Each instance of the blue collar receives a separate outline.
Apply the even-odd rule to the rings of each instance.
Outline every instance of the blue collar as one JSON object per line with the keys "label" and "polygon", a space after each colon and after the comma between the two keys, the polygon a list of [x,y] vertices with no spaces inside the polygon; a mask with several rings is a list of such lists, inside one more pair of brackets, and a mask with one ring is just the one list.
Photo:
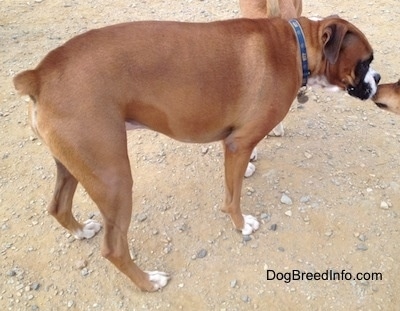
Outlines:
{"label": "blue collar", "polygon": [[300,49],[300,53],[302,65],[302,71],[303,75],[302,80],[302,86],[305,86],[307,83],[308,77],[310,73],[308,66],[307,53],[305,40],[303,31],[299,23],[296,19],[290,19],[289,22],[295,32],[296,36]]}

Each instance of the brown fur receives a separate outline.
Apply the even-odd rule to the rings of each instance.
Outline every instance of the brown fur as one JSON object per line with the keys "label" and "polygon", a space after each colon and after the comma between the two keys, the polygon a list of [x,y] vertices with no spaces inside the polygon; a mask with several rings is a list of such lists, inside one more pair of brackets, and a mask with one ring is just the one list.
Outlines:
{"label": "brown fur", "polygon": [[372,99],[377,105],[377,106],[381,108],[400,115],[400,79],[397,83],[384,84],[378,85],[377,93],[375,95]]}

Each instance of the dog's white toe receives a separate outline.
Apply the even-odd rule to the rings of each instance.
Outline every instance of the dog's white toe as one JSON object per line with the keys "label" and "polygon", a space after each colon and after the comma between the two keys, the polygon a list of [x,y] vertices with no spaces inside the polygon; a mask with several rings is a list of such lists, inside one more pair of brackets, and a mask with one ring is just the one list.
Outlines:
{"label": "dog's white toe", "polygon": [[253,175],[256,169],[255,165],[249,162],[244,176],[247,178]]}
{"label": "dog's white toe", "polygon": [[275,136],[279,137],[284,136],[284,128],[282,123],[280,123],[268,134],[271,136]]}
{"label": "dog's white toe", "polygon": [[78,230],[78,231],[74,233],[75,238],[80,239],[89,239],[93,237],[96,233],[100,231],[101,227],[102,227],[100,223],[92,219],[89,219],[84,222],[84,224],[82,230]]}
{"label": "dog's white toe", "polygon": [[149,279],[151,283],[152,282],[154,286],[154,290],[158,290],[166,286],[167,283],[170,278],[169,274],[159,271],[144,271],[149,275]]}
{"label": "dog's white toe", "polygon": [[242,230],[242,234],[245,235],[249,235],[255,231],[259,229],[259,223],[258,221],[254,216],[250,215],[243,215],[244,219],[244,227]]}

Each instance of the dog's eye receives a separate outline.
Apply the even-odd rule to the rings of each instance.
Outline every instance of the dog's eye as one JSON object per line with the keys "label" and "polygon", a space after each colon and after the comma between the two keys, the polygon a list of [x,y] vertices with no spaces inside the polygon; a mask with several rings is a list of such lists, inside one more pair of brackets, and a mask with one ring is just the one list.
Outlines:
{"label": "dog's eye", "polygon": [[363,69],[368,69],[370,64],[369,62],[362,62],[362,64],[361,64]]}

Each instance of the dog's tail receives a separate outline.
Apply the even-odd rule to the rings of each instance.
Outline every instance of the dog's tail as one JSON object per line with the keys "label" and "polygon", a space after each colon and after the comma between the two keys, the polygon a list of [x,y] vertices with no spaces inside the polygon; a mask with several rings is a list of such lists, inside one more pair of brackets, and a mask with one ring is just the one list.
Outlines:
{"label": "dog's tail", "polygon": [[279,4],[279,0],[266,0],[267,6],[267,17],[281,17],[281,13]]}
{"label": "dog's tail", "polygon": [[37,98],[38,98],[40,90],[40,82],[38,72],[35,70],[28,70],[20,73],[14,77],[13,81],[15,89],[19,92],[20,95],[29,95],[35,102]]}

